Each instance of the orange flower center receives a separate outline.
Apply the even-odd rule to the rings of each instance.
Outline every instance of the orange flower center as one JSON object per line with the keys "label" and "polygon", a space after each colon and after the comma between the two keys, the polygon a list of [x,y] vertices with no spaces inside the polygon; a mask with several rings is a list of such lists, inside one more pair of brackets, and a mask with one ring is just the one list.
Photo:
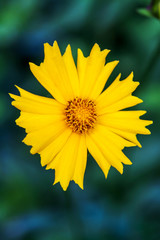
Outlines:
{"label": "orange flower center", "polygon": [[72,130],[73,132],[81,134],[84,133],[88,132],[88,130],[93,128],[95,124],[97,117],[96,111],[96,107],[95,103],[91,100],[86,99],[82,99],[77,97],[70,101],[69,100],[67,106],[65,109],[65,114],[66,118],[65,120],[67,124]]}

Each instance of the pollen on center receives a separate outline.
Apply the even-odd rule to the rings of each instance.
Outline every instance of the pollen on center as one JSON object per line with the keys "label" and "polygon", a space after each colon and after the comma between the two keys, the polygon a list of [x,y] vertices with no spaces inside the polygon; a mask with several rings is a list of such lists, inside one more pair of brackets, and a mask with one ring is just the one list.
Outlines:
{"label": "pollen on center", "polygon": [[96,107],[95,103],[91,100],[87,99],[82,99],[77,97],[72,100],[68,101],[68,103],[65,109],[65,121],[67,125],[67,126],[71,128],[73,132],[81,134],[84,133],[88,132],[88,130],[94,128],[95,122],[96,124],[97,116],[96,111]]}

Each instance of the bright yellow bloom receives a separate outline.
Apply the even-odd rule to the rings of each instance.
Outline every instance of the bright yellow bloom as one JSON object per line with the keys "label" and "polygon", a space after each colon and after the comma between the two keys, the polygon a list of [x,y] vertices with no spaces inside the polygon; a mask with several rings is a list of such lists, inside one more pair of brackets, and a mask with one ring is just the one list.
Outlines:
{"label": "bright yellow bloom", "polygon": [[120,73],[113,83],[104,91],[105,83],[119,61],[113,61],[105,64],[105,59],[110,50],[100,50],[99,46],[95,43],[88,58],[84,57],[80,49],[78,51],[77,68],[73,59],[70,45],[68,45],[63,57],[55,40],[52,48],[48,43],[44,44],[44,49],[45,55],[44,62],[40,66],[30,63],[30,69],[39,82],[43,85],[54,98],[48,98],[32,94],[18,87],[21,96],[10,94],[13,99],[12,105],[21,110],[21,116],[16,120],[16,124],[24,128],[27,134],[23,141],[26,145],[32,145],[31,154],[39,153],[41,157],[41,165],[46,167],[46,169],[55,169],[55,179],[54,184],[59,182],[65,191],[72,179],[83,189],[83,180],[86,167],[87,157],[87,149],[101,168],[106,178],[111,166],[115,167],[122,175],[123,171],[123,163],[128,165],[132,164],[122,151],[124,147],[137,146],[142,147],[137,139],[135,134],[150,134],[150,131],[145,127],[153,122],[139,119],[140,116],[146,113],[146,111],[121,111],[138,104],[143,101],[131,94],[138,86],[140,82],[133,82],[133,72],[125,79],[120,81]]}

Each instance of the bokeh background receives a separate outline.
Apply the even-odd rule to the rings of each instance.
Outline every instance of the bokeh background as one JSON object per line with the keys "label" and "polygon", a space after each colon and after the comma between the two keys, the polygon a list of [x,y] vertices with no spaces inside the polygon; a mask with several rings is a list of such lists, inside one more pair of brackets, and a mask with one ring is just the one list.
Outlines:
{"label": "bokeh background", "polygon": [[[46,0],[1,0],[0,5],[0,123],[1,127],[0,138],[0,240],[7,240],[113,240],[125,240],[130,239],[143,240],[160,240],[160,126],[159,122],[160,116],[160,21],[153,17],[148,18],[138,13],[137,9],[147,7],[151,1],[135,0]],[[121,175],[112,167],[106,181],[104,175],[93,159],[89,156],[84,182],[85,189],[83,191],[72,181],[67,191],[63,192],[59,184],[52,186],[54,179],[54,171],[47,171],[40,166],[39,155],[31,155],[28,147],[21,142],[25,135],[24,129],[17,127],[14,121],[19,115],[19,111],[11,106],[11,100],[7,92],[17,94],[18,92],[14,86],[15,84],[27,90],[40,95],[48,96],[48,94],[30,72],[28,62],[40,63],[43,59],[43,43],[47,42],[51,44],[57,40],[63,53],[68,43],[70,42],[75,60],[77,48],[81,48],[86,57],[96,41],[102,49],[108,48],[112,50],[108,57],[108,61],[115,60],[121,60],[110,78],[110,83],[120,71],[124,79],[133,69],[136,81],[141,83],[135,94],[145,101],[135,108],[148,110],[145,119],[152,119],[155,123],[148,128],[152,131],[151,135],[138,137],[142,144],[142,150],[137,147],[125,150],[126,155],[133,161],[133,166],[124,166],[124,174]]]}

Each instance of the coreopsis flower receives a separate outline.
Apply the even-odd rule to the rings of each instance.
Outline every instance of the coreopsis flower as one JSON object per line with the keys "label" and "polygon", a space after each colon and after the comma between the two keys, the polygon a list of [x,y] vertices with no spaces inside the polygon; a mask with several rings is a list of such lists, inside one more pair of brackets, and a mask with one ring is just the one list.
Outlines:
{"label": "coreopsis flower", "polygon": [[101,51],[97,43],[94,45],[88,57],[84,57],[82,51],[78,48],[77,68],[73,59],[70,45],[68,45],[63,56],[62,56],[56,40],[52,47],[48,43],[44,44],[44,50],[45,54],[44,61],[40,66],[30,63],[30,69],[34,75],[41,84],[54,98],[49,98],[36,95],[17,87],[21,96],[10,94],[13,99],[12,105],[21,110],[20,117],[16,120],[16,124],[25,129],[27,134],[23,141],[26,145],[32,145],[31,154],[39,153],[41,157],[41,165],[46,167],[46,169],[55,169],[55,179],[54,184],[59,182],[65,191],[72,179],[83,189],[83,182],[87,159],[87,149],[98,164],[106,177],[111,166],[115,167],[122,175],[123,171],[123,164],[132,164],[122,151],[124,147],[141,146],[136,137],[137,134],[150,134],[150,131],[145,127],[153,122],[138,118],[147,111],[134,110],[130,111],[125,109],[141,103],[143,101],[131,93],[139,86],[139,82],[133,81],[133,72],[125,80],[120,80],[120,73],[113,82],[107,89],[103,91],[107,80],[119,61],[113,61],[105,64],[105,59],[110,50],[105,50]]}

